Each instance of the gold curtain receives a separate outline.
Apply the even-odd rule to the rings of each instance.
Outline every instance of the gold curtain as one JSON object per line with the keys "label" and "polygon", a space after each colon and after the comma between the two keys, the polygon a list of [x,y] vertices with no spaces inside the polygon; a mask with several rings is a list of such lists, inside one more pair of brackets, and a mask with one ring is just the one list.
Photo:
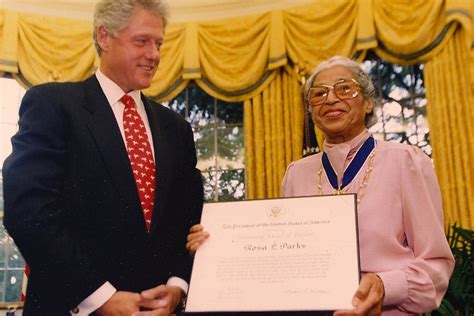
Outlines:
{"label": "gold curtain", "polygon": [[430,134],[433,145],[433,156],[438,177],[443,193],[446,222],[452,224],[456,222],[463,227],[474,228],[474,169],[472,165],[474,154],[474,138],[472,132],[474,121],[473,97],[471,88],[472,78],[469,70],[464,62],[469,59],[469,52],[466,48],[465,42],[461,32],[456,32],[453,37],[439,54],[435,56],[425,64],[425,81],[427,92],[427,97],[430,101],[428,111],[430,126]]}
{"label": "gold curtain", "polygon": [[[211,96],[228,101],[244,101],[247,184],[247,198],[273,197],[279,195],[279,183],[289,162],[301,157],[303,109],[299,95],[299,85],[292,69],[294,65],[306,64],[308,72],[321,61],[333,55],[349,56],[361,61],[369,49],[373,49],[377,55],[394,63],[408,64],[426,62],[425,78],[435,166],[440,179],[448,222],[457,221],[467,228],[473,228],[472,191],[473,167],[465,162],[474,158],[467,135],[472,125],[472,96],[474,92],[474,36],[472,30],[473,7],[470,0],[442,0],[436,1],[414,0],[314,0],[308,4],[249,16],[211,21],[192,21],[184,23],[171,23],[167,29],[159,68],[151,87],[144,92],[158,101],[168,100],[176,96],[192,79]],[[39,16],[2,8],[0,13],[0,72],[10,72],[25,86],[50,81],[80,80],[90,75],[99,64],[92,44],[90,21]],[[461,78],[467,82],[463,94],[447,102],[446,98],[452,92],[462,92]],[[446,121],[447,108],[451,111],[454,103],[462,118],[454,118],[454,112],[449,112],[450,120]],[[452,146],[447,140],[453,135],[461,140]]]}
{"label": "gold curtain", "polygon": [[287,165],[292,161],[300,158],[302,149],[303,119],[304,114],[300,87],[296,75],[290,67],[279,68],[275,77],[270,83],[267,89],[244,102],[246,184],[247,198],[252,199],[274,197],[280,196],[280,185]]}
{"label": "gold curtain", "polygon": [[173,98],[186,87],[189,81],[188,77],[182,75],[186,73],[183,69],[186,61],[184,52],[190,48],[186,46],[186,42],[189,41],[189,36],[186,30],[187,26],[184,24],[172,24],[166,29],[165,40],[161,50],[159,67],[150,87],[143,92],[153,98],[160,101],[165,100],[169,100]]}
{"label": "gold curtain", "polygon": [[417,0],[407,3],[404,1],[390,1],[387,0],[378,2],[379,5],[374,7],[374,21],[376,36],[379,41],[379,45],[375,48],[375,52],[381,57],[390,61],[398,63],[416,63],[425,61],[431,58],[437,54],[451,37],[455,29],[455,25],[449,23],[446,17],[446,3],[441,1],[431,1]]}
{"label": "gold curtain", "polygon": [[286,11],[284,17],[286,49],[289,58],[297,64],[301,62],[308,63],[308,70],[312,69],[323,60],[335,55],[352,56],[356,51],[357,26],[358,12],[358,1],[333,1],[324,0],[318,1],[311,5],[290,9]]}
{"label": "gold curtain", "polygon": [[[73,23],[69,20],[61,18],[46,18],[39,16],[28,14],[24,14],[18,20],[18,44],[17,60],[21,73],[28,77],[29,82],[69,81],[87,77],[91,75],[94,64],[96,61],[96,56],[94,48],[91,44],[91,31],[89,23],[85,21],[76,21]],[[40,47],[43,49],[36,49]]]}
{"label": "gold curtain", "polygon": [[474,63],[470,62],[473,53],[472,42],[472,4],[468,1],[415,1],[410,4],[386,0],[378,2],[374,9],[375,32],[379,43],[375,50],[377,55],[394,63],[405,64],[425,62],[424,73],[431,141],[435,168],[440,184],[444,206],[446,224],[457,224],[469,229],[474,229],[474,168],[471,162],[474,157],[473,140],[468,131],[474,124],[473,98],[474,94],[473,81]]}
{"label": "gold curtain", "polygon": [[[158,100],[167,100],[179,93],[190,80],[195,80],[202,88],[213,96],[228,101],[244,101],[263,91],[274,78],[274,70],[288,64],[290,59],[294,64],[305,61],[311,69],[321,61],[333,55],[353,56],[362,61],[367,49],[374,49],[378,55],[393,62],[404,63],[425,62],[437,54],[446,45],[459,25],[466,31],[466,42],[472,43],[472,8],[470,0],[447,0],[443,1],[405,0],[316,0],[308,4],[287,9],[237,18],[228,18],[223,20],[182,23],[171,23],[167,30],[160,67],[151,87],[144,92]],[[29,85],[50,81],[82,80],[92,73],[99,63],[90,39],[91,21],[42,16],[0,8],[0,70],[17,74],[24,84]]]}

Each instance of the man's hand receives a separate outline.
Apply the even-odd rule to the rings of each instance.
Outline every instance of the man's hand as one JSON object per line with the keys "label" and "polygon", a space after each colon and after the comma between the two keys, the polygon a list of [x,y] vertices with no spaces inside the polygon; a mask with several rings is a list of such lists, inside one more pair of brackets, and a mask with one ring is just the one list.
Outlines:
{"label": "man's hand", "polygon": [[118,291],[113,294],[111,298],[95,312],[97,315],[104,316],[129,316],[133,313],[139,311],[140,303],[141,299],[140,294],[131,292]]}
{"label": "man's hand", "polygon": [[141,298],[140,303],[140,307],[148,311],[144,311],[133,313],[132,316],[164,316],[170,315],[173,313],[181,299],[182,293],[183,292],[181,288],[175,286],[161,285],[157,286],[157,287],[141,292],[140,296]]}
{"label": "man's hand", "polygon": [[335,316],[364,315],[380,315],[382,308],[384,296],[384,285],[382,281],[376,274],[372,273],[368,273],[362,277],[359,287],[355,294],[353,298],[352,303],[355,308],[351,310],[341,310],[334,313]]}

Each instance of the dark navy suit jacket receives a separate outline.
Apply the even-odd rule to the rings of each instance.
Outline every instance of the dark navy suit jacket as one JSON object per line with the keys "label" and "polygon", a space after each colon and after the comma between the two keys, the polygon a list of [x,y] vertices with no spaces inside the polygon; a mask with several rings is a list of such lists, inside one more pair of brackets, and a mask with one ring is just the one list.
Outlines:
{"label": "dark navy suit jacket", "polygon": [[136,292],[165,283],[171,275],[189,280],[191,260],[185,248],[187,232],[192,225],[199,222],[203,198],[202,179],[196,166],[196,155],[191,127],[183,118],[174,112],[143,97],[153,138],[156,167],[156,194],[150,233],[147,233],[136,186],[123,139],[111,108],[95,76],[84,81],[75,83],[50,83],[31,88],[24,97],[20,110],[19,132],[12,138],[13,151],[3,165],[4,194],[4,224],[31,268],[27,292],[24,315],[65,315],[104,283],[108,281],[119,290]]}

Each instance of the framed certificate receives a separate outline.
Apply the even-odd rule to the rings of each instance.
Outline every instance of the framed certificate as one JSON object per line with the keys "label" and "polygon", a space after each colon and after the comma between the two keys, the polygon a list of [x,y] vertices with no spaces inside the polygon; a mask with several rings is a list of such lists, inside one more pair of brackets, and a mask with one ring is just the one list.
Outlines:
{"label": "framed certificate", "polygon": [[339,195],[209,203],[204,205],[201,223],[210,236],[195,254],[185,313],[269,312],[289,312],[328,311],[353,308],[351,301],[359,285],[360,271],[359,262],[356,196],[352,194]]}

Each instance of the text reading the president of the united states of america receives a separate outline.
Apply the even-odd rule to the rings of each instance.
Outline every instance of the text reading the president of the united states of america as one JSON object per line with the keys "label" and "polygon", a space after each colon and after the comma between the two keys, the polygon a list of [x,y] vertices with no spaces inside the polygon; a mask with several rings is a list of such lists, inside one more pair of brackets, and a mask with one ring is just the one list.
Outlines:
{"label": "text reading the president of the united states of america", "polygon": [[330,224],[330,220],[308,220],[306,221],[295,221],[273,222],[254,223],[250,224],[223,224],[223,229],[242,229],[268,227],[291,226],[301,226],[326,224]]}

